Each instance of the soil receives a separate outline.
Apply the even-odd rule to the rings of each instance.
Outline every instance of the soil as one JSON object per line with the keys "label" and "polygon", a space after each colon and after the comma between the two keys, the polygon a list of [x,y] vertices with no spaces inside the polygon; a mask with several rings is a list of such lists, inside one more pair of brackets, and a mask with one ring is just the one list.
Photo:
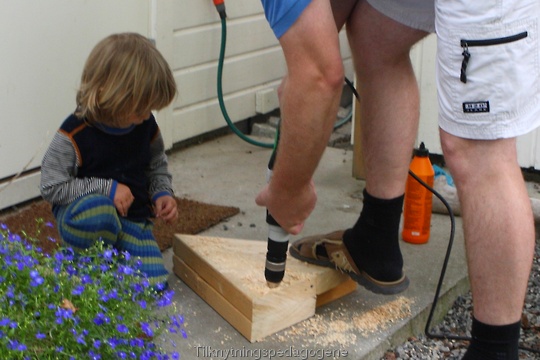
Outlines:
{"label": "soil", "polygon": [[[187,199],[176,198],[179,216],[175,224],[168,224],[158,219],[155,222],[154,235],[162,251],[171,247],[173,239],[175,233],[190,234],[196,234],[238,213],[240,209],[236,207],[213,205]],[[44,252],[49,254],[58,248],[60,242],[55,220],[52,214],[50,204],[42,200],[39,200],[15,209],[0,213],[0,223],[6,224],[10,232],[20,234],[26,238],[35,239],[35,245],[41,248]]]}

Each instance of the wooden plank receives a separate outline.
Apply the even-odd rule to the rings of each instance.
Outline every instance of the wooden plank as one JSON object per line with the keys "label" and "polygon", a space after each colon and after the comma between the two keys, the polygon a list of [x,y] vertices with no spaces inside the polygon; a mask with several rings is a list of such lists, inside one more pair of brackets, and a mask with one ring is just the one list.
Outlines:
{"label": "wooden plank", "polygon": [[357,283],[350,278],[349,279],[335,287],[321,294],[317,295],[316,302],[316,307],[320,307],[349,294],[353,292],[357,289]]}
{"label": "wooden plank", "polygon": [[226,296],[229,302],[251,320],[253,307],[252,298],[245,292],[240,289],[234,284],[227,277],[222,275],[220,271],[202,258],[201,255],[208,256],[194,251],[193,247],[188,246],[185,242],[179,241],[174,241],[173,246],[173,253],[187,264],[195,273],[212,287],[218,293],[222,296]]}
{"label": "wooden plank", "polygon": [[361,115],[360,110],[361,104],[355,98],[353,108],[354,106],[354,115],[353,122],[354,120],[353,143],[353,163],[352,174],[354,178],[361,179],[365,179],[366,172],[361,144],[362,144],[361,137],[362,132],[361,125]]}
{"label": "wooden plank", "polygon": [[202,298],[217,312],[245,337],[250,341],[254,342],[308,318],[314,315],[315,307],[315,297],[312,290],[297,291],[292,297],[284,296],[283,292],[271,292],[269,295],[254,299],[252,312],[253,318],[248,318],[226,298],[201,277],[182,260],[177,256],[173,254],[173,272],[178,276],[194,291]]}
{"label": "wooden plank", "polygon": [[173,254],[173,272],[179,277],[195,292],[202,298],[217,312],[243,335],[248,339],[252,339],[251,327],[252,329],[252,322],[236,308],[223,296],[211,286],[177,256]]}
{"label": "wooden plank", "polygon": [[336,270],[308,264],[289,257],[285,276],[279,287],[271,289],[267,286],[264,276],[264,267],[267,242],[176,234],[173,244],[174,273],[178,276],[244,336],[250,341],[256,341],[310,317],[315,313],[317,294],[325,294],[321,299],[326,303],[351,292],[350,278]]}

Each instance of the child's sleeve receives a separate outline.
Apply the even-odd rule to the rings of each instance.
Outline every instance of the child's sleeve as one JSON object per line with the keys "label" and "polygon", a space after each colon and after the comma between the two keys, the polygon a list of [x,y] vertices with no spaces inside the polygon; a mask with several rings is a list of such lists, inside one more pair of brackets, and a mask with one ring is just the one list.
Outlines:
{"label": "child's sleeve", "polygon": [[92,178],[76,178],[79,161],[75,148],[69,137],[59,131],[55,135],[43,159],[41,169],[41,178],[40,191],[44,199],[54,205],[65,205],[84,195],[92,193],[102,194],[106,196],[114,196],[111,192],[114,182],[112,179]]}
{"label": "child's sleeve", "polygon": [[146,173],[150,183],[149,188],[149,194],[153,202],[154,201],[161,196],[166,195],[174,196],[174,192],[172,186],[172,176],[168,169],[168,161],[164,149],[164,141],[158,128],[158,131],[150,146],[151,160]]}

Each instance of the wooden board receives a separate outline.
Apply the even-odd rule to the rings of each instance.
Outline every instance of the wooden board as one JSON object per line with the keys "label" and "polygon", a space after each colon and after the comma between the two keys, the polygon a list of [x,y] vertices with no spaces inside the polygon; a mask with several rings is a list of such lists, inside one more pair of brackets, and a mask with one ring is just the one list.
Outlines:
{"label": "wooden board", "polygon": [[[361,120],[361,104],[358,100],[354,98],[353,101],[353,111],[354,115],[353,122],[354,120],[353,131],[353,163],[352,174],[354,178],[359,179],[365,179],[366,173],[364,160],[362,148],[361,143],[362,145],[361,135],[362,137]],[[355,84],[357,83],[355,77]]]}
{"label": "wooden board", "polygon": [[305,263],[288,256],[285,277],[279,287],[270,290],[264,277],[264,269],[266,249],[266,242],[262,241],[245,240],[176,234],[173,244],[173,272],[180,278],[245,337],[252,342],[256,341],[308,318],[314,315],[316,307],[337,299],[355,290],[357,285],[347,276],[333,269],[316,266]]}

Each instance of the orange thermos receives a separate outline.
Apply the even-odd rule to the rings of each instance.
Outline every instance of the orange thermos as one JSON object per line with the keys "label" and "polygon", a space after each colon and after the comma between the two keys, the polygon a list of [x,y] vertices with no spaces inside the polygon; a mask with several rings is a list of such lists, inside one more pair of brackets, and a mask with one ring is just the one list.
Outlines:
{"label": "orange thermos", "polygon": [[[421,244],[428,242],[430,234],[430,227],[432,208],[432,193],[409,174],[406,184],[406,188],[404,202],[404,217],[402,235],[403,240],[410,243]],[[429,158],[429,151],[425,147],[423,141],[418,149],[414,149],[414,153],[413,158],[410,164],[410,170],[418,177],[432,188],[434,183],[434,170]]]}

